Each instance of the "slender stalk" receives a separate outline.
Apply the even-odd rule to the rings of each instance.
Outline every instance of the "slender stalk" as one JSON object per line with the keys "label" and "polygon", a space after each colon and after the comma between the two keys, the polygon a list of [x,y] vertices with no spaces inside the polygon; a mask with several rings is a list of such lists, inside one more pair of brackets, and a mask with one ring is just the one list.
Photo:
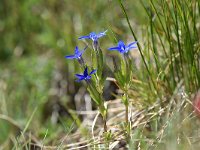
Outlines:
{"label": "slender stalk", "polygon": [[129,87],[131,83],[132,75],[132,64],[130,56],[128,54],[124,54],[124,58],[126,71],[125,75],[126,81],[125,79],[126,84],[125,82],[124,93],[124,97],[125,113],[126,129],[127,135],[126,135],[128,140],[129,138],[130,140],[129,136],[130,138],[130,130],[131,126],[130,128],[131,125],[129,119],[129,100],[128,93]]}
{"label": "slender stalk", "polygon": [[130,138],[130,134],[131,124],[129,120],[129,115],[128,117],[129,113],[129,102],[128,95],[127,91],[128,93],[127,89],[124,94],[125,98],[124,100],[125,110],[125,121],[126,123],[125,125],[126,129],[125,127],[126,131],[126,137],[128,141]]}
{"label": "slender stalk", "polygon": [[104,132],[107,132],[107,119],[105,118],[103,119],[104,123]]}
{"label": "slender stalk", "polygon": [[[160,33],[159,28],[158,28],[156,23],[155,21],[151,21],[152,23],[153,28],[156,32],[156,34],[158,37],[163,50],[163,52],[165,56],[165,58],[169,58],[168,54],[165,47],[164,42],[161,38],[162,36]],[[143,2],[144,1],[140,0],[140,2],[147,14],[150,19],[152,19],[152,16],[150,12]],[[166,76],[164,80],[167,82],[168,87],[170,87],[170,85],[171,85],[168,79],[166,79]],[[160,70],[162,66],[162,62],[159,62],[161,60],[158,60],[159,63],[159,68]],[[164,31],[165,34],[165,31],[162,23],[161,21],[161,26]],[[154,40],[151,41],[154,43]],[[156,11],[156,15],[158,15],[157,13]],[[168,89],[171,90],[170,88]],[[171,91],[170,92],[171,94]]]}
{"label": "slender stalk", "polygon": [[159,74],[159,70],[160,66],[159,61],[159,56],[157,50],[154,34],[153,23],[153,16],[152,13],[149,17],[150,25],[150,30],[151,40],[153,48],[152,47],[153,51],[153,55],[155,62],[156,66],[157,74]]}
{"label": "slender stalk", "polygon": [[107,109],[104,104],[104,100],[103,100],[100,105],[99,108],[99,110],[103,120],[103,123],[104,133],[108,132],[107,131]]}
{"label": "slender stalk", "polygon": [[128,125],[129,120],[128,117],[129,108],[127,107],[130,105],[125,105],[125,120]]}
{"label": "slender stalk", "polygon": [[169,48],[170,56],[170,69],[172,76],[173,82],[173,86],[172,88],[174,89],[176,85],[175,74],[174,63],[173,63],[175,60],[175,56],[174,49],[172,45],[170,34],[171,32],[170,27],[168,23],[170,20],[167,20],[170,18],[166,15],[168,15],[168,11],[170,10],[166,10],[167,4],[162,0],[162,5],[161,5],[163,10],[164,18],[166,25],[165,23],[166,29],[166,35],[167,39],[170,49]]}
{"label": "slender stalk", "polygon": [[83,71],[86,67],[86,65],[82,56],[78,59],[78,61],[80,65],[83,69]]}
{"label": "slender stalk", "polygon": [[176,34],[178,45],[179,56],[181,69],[182,77],[184,77],[184,75],[183,68],[184,70],[183,65],[183,57],[181,44],[179,34],[179,26],[178,17],[177,10],[178,12],[177,8],[178,10],[177,6],[177,2],[173,0],[173,2],[172,0],[174,12],[175,18],[175,28]]}
{"label": "slender stalk", "polygon": [[[167,54],[162,38],[161,40],[161,35],[159,33],[158,29],[155,24],[155,22],[153,22],[153,25],[152,23],[154,30],[155,28],[156,34],[157,34],[162,47],[166,58],[168,58],[168,54]],[[146,12],[150,19],[151,17],[152,19],[152,16],[149,12],[147,8],[147,6],[146,8],[142,0],[140,0],[141,5],[142,5]]]}
{"label": "slender stalk", "polygon": [[128,116],[129,108],[128,110],[129,105],[128,92],[128,87],[130,83],[130,79],[132,78],[131,75],[131,70],[132,72],[131,67],[131,63],[130,58],[128,54],[124,54],[124,58],[126,71],[126,75],[125,73],[126,78],[125,82],[126,82],[124,89],[125,101],[124,100],[125,108],[125,120],[128,126],[129,119],[128,121]]}
{"label": "slender stalk", "polygon": [[[101,98],[103,93],[103,86],[101,81],[103,77],[103,67],[104,65],[103,60],[103,56],[102,51],[98,42],[99,41],[94,41],[93,44],[93,48],[95,52],[96,56],[97,73],[98,78],[97,76],[97,79],[98,91],[101,96]],[[101,103],[100,109],[103,109],[101,110],[100,111],[101,115],[103,119],[104,128],[104,132],[107,132],[107,109],[104,104],[105,104],[105,100],[102,98]]]}
{"label": "slender stalk", "polygon": [[131,128],[131,122],[129,120],[129,115],[128,117],[129,113],[129,103],[128,94],[126,90],[125,93],[125,114],[126,128],[126,138],[128,142],[130,139],[130,135],[131,133],[130,134]]}

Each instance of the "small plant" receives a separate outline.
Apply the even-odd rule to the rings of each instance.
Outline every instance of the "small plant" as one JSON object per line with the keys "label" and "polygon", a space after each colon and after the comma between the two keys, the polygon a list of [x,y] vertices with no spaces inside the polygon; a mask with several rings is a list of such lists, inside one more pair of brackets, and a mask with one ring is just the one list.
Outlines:
{"label": "small plant", "polygon": [[[87,39],[91,39],[93,42],[93,48],[96,54],[96,63],[92,63],[95,64],[96,64],[96,66],[94,65],[92,68],[94,67],[98,69],[92,69],[90,73],[88,73],[88,68],[89,68],[84,62],[84,60],[82,56],[83,53],[87,47],[84,50],[80,51],[76,46],[74,55],[65,56],[65,58],[70,59],[77,59],[79,63],[84,71],[83,74],[78,74],[74,75],[78,78],[76,81],[81,82],[79,81],[85,80],[88,86],[88,88],[87,88],[90,94],[90,95],[95,102],[99,109],[99,111],[103,119],[104,125],[104,132],[107,132],[107,126],[106,122],[107,116],[107,109],[104,102],[105,102],[102,95],[103,93],[103,89],[105,78],[104,76],[103,78],[103,56],[100,47],[98,43],[98,39],[104,36],[105,36],[107,31],[105,31],[97,34],[94,32],[92,32],[88,35],[79,37],[79,40]],[[91,74],[95,74],[95,80],[93,77],[93,80]]]}
{"label": "small plant", "polygon": [[114,47],[108,48],[108,50],[116,50],[122,54],[123,58],[121,62],[121,66],[117,67],[117,66],[115,67],[116,69],[114,74],[117,81],[118,86],[122,89],[124,94],[123,93],[122,100],[122,101],[125,106],[125,120],[127,125],[127,129],[128,135],[130,134],[130,130],[131,126],[129,123],[129,116],[128,118],[129,110],[129,101],[128,92],[131,85],[132,73],[133,69],[132,68],[132,63],[130,58],[128,54],[131,49],[137,48],[137,41],[131,43],[127,45],[125,45],[123,41],[119,41],[118,44],[118,46]]}
{"label": "small plant", "polygon": [[[107,123],[106,125],[107,117],[107,106],[105,105],[105,101],[102,95],[103,95],[104,83],[106,78],[103,74],[103,71],[106,66],[105,67],[104,57],[98,41],[98,39],[106,35],[107,29],[106,31],[98,33],[92,32],[88,35],[79,37],[80,40],[87,39],[91,39],[93,43],[92,42],[93,51],[90,53],[94,54],[93,62],[93,66],[89,68],[91,68],[91,72],[89,74],[88,69],[89,67],[85,64],[82,55],[87,46],[84,50],[80,51],[77,46],[75,49],[74,55],[70,55],[65,57],[68,59],[77,59],[79,63],[84,71],[83,74],[76,74],[77,80],[75,81],[79,82],[85,80],[88,86],[88,90],[90,94],[90,95],[95,102],[103,119],[104,125],[104,132],[107,133]],[[131,43],[127,45],[122,41],[119,41],[117,46],[108,48],[108,50],[117,50],[121,54],[123,58],[121,59],[120,64],[115,67],[114,74],[117,81],[118,87],[122,90],[124,94],[122,96],[122,101],[125,106],[125,115],[126,129],[127,135],[130,135],[131,124],[130,124],[128,115],[129,113],[129,100],[128,91],[131,85],[132,73],[132,61],[128,53],[132,49],[137,48],[137,41]],[[91,74],[94,74],[96,78],[92,78]],[[92,68],[96,68],[97,69],[92,69]]]}

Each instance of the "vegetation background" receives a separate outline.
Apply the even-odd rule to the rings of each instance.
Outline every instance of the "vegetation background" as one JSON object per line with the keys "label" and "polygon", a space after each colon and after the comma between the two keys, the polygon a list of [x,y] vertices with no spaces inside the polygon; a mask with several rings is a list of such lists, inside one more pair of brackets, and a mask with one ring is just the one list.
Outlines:
{"label": "vegetation background", "polygon": [[[139,50],[134,50],[131,55],[135,62],[133,84],[129,92],[131,104],[134,108],[133,114],[141,113],[138,120],[133,120],[134,127],[132,131],[131,141],[123,145],[124,138],[119,135],[113,140],[109,141],[113,147],[129,147],[129,149],[199,149],[200,143],[199,118],[194,114],[193,100],[199,89],[200,83],[200,0],[174,0],[170,1],[164,0],[76,0],[1,0],[0,5],[0,149],[29,149],[33,148],[31,143],[36,144],[41,143],[49,148],[54,149],[65,147],[65,149],[76,148],[91,143],[87,148],[93,149],[95,144],[91,136],[91,128],[84,130],[84,115],[80,112],[85,109],[85,103],[82,97],[88,97],[84,84],[76,83],[73,74],[81,71],[76,61],[69,61],[64,58],[65,55],[72,54],[76,45],[83,48],[86,43],[76,40],[81,36],[93,32],[100,32],[108,29],[107,36],[101,39],[100,43],[108,65],[112,68],[112,57],[117,56],[106,50],[109,46],[116,45],[116,41],[122,39],[128,43],[136,40],[140,43]],[[114,119],[113,115],[119,114],[125,110],[118,100],[121,94],[110,94],[117,91],[116,86],[109,83],[107,88],[110,93],[103,95],[109,99],[113,99],[111,106],[115,112],[110,114],[110,119]],[[110,123],[110,130],[114,130],[115,126],[119,126],[117,131],[121,131],[120,117]],[[95,105],[91,111],[90,126],[94,118]],[[90,61],[90,52],[86,50],[87,61]],[[101,127],[97,125],[95,130],[99,131]],[[80,140],[85,142],[76,145]],[[101,137],[96,132],[94,136]]]}

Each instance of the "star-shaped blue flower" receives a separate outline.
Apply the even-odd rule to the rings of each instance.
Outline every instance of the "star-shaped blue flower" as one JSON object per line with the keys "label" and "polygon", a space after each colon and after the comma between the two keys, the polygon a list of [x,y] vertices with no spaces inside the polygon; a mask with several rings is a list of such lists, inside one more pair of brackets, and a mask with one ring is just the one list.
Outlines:
{"label": "star-shaped blue flower", "polygon": [[84,50],[80,50],[79,51],[78,46],[76,46],[75,49],[74,55],[69,55],[64,57],[67,59],[81,59],[83,53],[87,47],[84,48]]}
{"label": "star-shaped blue flower", "polygon": [[86,67],[83,74],[75,74],[75,75],[78,79],[75,81],[79,82],[83,80],[86,80],[87,81],[91,79],[91,75],[95,73],[96,71],[97,70],[92,70],[88,75],[88,68]]}
{"label": "star-shaped blue flower", "polygon": [[134,48],[137,48],[137,41],[131,43],[127,45],[125,45],[123,41],[119,41],[118,44],[118,46],[114,47],[108,48],[108,50],[116,50],[120,52],[121,54],[128,53],[128,51],[129,51]]}
{"label": "star-shaped blue flower", "polygon": [[106,31],[98,33],[98,34],[94,32],[92,32],[88,35],[79,37],[78,39],[80,40],[85,39],[90,39],[94,42],[97,42],[99,38],[100,38],[106,35],[107,29]]}

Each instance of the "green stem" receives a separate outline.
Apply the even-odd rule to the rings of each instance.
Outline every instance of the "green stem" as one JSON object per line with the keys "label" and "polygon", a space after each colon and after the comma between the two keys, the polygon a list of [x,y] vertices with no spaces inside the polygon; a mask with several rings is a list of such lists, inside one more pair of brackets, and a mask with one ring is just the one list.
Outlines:
{"label": "green stem", "polygon": [[125,114],[126,126],[125,130],[126,128],[126,136],[128,142],[130,140],[130,136],[131,122],[130,122],[128,117],[129,111],[129,105],[128,94],[126,90],[125,95],[126,99],[125,100]]}
{"label": "green stem", "polygon": [[99,108],[99,110],[103,120],[103,125],[104,123],[103,127],[104,125],[104,132],[107,132],[107,109],[104,104],[104,100],[103,100],[100,105]]}
{"label": "green stem", "polygon": [[125,117],[125,118],[127,125],[129,121],[128,118],[128,114],[129,108],[128,110],[128,105],[125,105],[125,112],[126,110],[125,114],[126,112]]}
{"label": "green stem", "polygon": [[107,119],[105,118],[103,119],[104,123],[104,132],[107,132]]}
{"label": "green stem", "polygon": [[128,116],[129,112],[129,105],[128,92],[127,94],[128,90],[126,86],[125,95],[125,103],[124,101],[125,107],[125,114],[126,128],[127,134],[126,135],[128,140],[130,136],[130,131],[131,127],[129,126],[132,124],[130,124]]}

